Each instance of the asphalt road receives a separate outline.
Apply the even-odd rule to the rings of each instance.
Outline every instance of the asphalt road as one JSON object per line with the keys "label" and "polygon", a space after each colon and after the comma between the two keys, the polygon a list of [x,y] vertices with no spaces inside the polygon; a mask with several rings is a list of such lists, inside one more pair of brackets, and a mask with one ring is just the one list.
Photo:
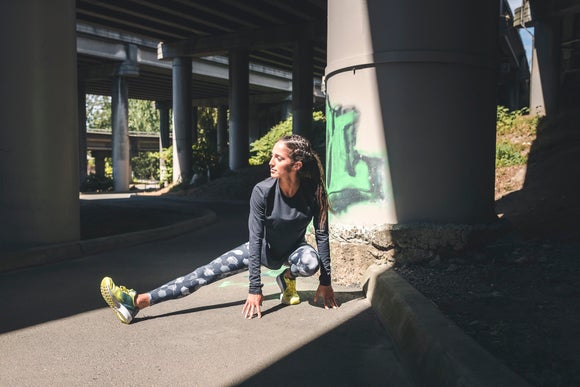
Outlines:
{"label": "asphalt road", "polygon": [[[176,199],[171,202],[164,202],[164,206],[183,206],[189,210],[195,207],[213,209],[217,215],[217,222],[203,228],[171,239],[159,240],[55,264],[0,274],[0,386],[120,386],[219,386],[240,385],[363,386],[367,385],[404,386],[411,385],[412,376],[402,367],[393,343],[360,288],[334,287],[341,307],[335,310],[325,310],[311,301],[317,285],[316,278],[298,279],[298,286],[303,302],[295,306],[284,306],[279,303],[273,272],[263,270],[265,300],[262,319],[245,320],[240,313],[247,294],[247,272],[214,283],[185,298],[160,304],[142,311],[130,326],[121,324],[100,297],[99,284],[102,276],[111,276],[116,282],[141,291],[147,291],[187,272],[247,240],[247,203],[217,202],[198,202]],[[122,222],[111,214],[111,222]]]}

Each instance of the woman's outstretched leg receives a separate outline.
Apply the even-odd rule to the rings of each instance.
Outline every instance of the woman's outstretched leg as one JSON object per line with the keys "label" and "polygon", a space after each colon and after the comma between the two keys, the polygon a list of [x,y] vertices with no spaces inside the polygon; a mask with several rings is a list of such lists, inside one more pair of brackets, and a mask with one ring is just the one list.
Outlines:
{"label": "woman's outstretched leg", "polygon": [[189,295],[201,287],[231,275],[247,270],[249,259],[248,242],[232,250],[227,252],[205,265],[184,276],[175,279],[158,288],[148,292],[138,294],[134,289],[127,289],[123,286],[116,286],[111,278],[105,276],[101,283],[101,293],[106,302],[115,312],[120,321],[127,324],[131,322],[140,309],[165,301],[179,298]]}

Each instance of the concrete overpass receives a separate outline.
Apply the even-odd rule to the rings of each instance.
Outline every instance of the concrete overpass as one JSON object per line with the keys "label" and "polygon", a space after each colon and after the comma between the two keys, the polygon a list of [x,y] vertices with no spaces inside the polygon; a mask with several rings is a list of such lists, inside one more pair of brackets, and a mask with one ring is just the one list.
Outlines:
{"label": "concrete overpass", "polygon": [[[0,242],[5,251],[74,240],[79,238],[78,204],[79,138],[83,139],[83,94],[110,89],[113,101],[113,118],[114,165],[127,166],[127,98],[149,90],[157,101],[168,96],[153,86],[161,83],[158,71],[146,65],[135,67],[142,42],[157,42],[157,58],[171,65],[175,160],[182,176],[187,178],[191,140],[191,109],[194,99],[227,99],[229,110],[229,160],[231,169],[243,168],[248,159],[250,95],[264,90],[250,87],[250,63],[292,73],[292,109],[295,132],[310,135],[313,78],[323,78],[327,101],[330,194],[341,210],[333,215],[334,224],[356,226],[428,223],[461,224],[486,223],[493,219],[493,172],[495,116],[499,81],[498,72],[505,50],[498,48],[500,19],[505,21],[505,1],[424,1],[411,3],[398,1],[318,0],[293,1],[257,0],[253,2],[173,0],[160,3],[146,0],[68,0],[55,3],[36,0],[0,4],[0,33],[8,38],[4,48],[9,54],[2,72],[2,127],[0,131],[0,206],[5,219]],[[532,0],[532,14],[539,23],[536,33],[538,56],[550,62],[542,82],[548,115],[564,106],[558,97],[561,90],[575,90],[576,75],[561,63],[573,63],[578,53],[574,37],[580,36],[575,20],[580,12],[575,2],[563,0]],[[77,40],[85,35],[76,26],[114,35],[123,42],[124,60],[97,60],[77,50]],[[194,59],[220,55],[227,57],[228,81],[214,84],[193,76]],[[114,178],[124,181],[128,171],[118,168]]]}

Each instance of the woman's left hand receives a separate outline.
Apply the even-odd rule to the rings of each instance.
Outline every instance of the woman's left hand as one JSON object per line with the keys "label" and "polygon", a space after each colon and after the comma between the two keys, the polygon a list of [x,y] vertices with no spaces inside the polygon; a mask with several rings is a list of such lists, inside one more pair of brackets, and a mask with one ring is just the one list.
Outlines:
{"label": "woman's left hand", "polygon": [[338,304],[337,304],[332,286],[319,285],[314,297],[314,303],[318,302],[318,297],[321,296],[325,309],[333,309],[338,308]]}

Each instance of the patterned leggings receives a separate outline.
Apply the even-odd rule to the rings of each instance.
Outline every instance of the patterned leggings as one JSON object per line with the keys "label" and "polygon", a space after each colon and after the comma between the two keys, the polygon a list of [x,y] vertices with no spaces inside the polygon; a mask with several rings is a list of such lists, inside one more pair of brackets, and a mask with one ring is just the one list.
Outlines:
{"label": "patterned leggings", "polygon": [[[249,259],[249,242],[239,246],[234,249],[223,254],[209,263],[184,276],[175,279],[156,289],[149,292],[150,300],[151,305],[170,300],[184,297],[196,291],[202,286],[243,271],[248,269]],[[316,273],[319,267],[319,258],[318,254],[314,248],[308,244],[304,243],[291,253],[287,260],[287,263],[294,277],[309,277]]]}

